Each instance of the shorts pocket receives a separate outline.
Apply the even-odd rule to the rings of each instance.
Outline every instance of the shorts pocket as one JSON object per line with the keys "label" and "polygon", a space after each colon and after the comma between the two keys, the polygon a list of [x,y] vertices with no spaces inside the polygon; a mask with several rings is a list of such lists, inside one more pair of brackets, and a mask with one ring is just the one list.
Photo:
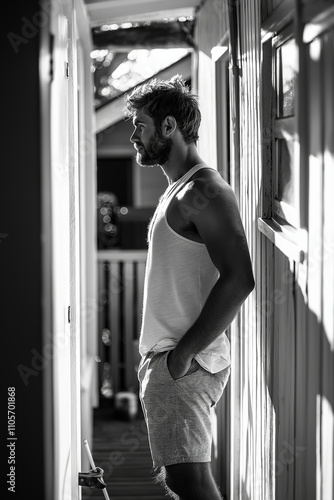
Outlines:
{"label": "shorts pocket", "polygon": [[198,362],[197,362],[194,357],[193,359],[190,366],[188,370],[182,377],[175,379],[174,379],[170,373],[167,362],[168,357],[171,351],[167,351],[167,352],[164,358],[164,366],[165,370],[167,373],[169,378],[175,382],[182,380],[195,373],[200,369],[200,366]]}

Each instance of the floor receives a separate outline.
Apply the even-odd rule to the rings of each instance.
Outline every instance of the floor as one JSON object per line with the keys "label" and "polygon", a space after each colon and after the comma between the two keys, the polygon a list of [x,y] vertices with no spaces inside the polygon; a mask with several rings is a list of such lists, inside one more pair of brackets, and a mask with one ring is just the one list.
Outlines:
{"label": "floor", "polygon": [[[145,422],[140,410],[134,419],[128,419],[126,415],[116,414],[110,403],[110,407],[106,406],[95,410],[94,417],[94,425],[93,446],[90,446],[96,467],[101,467],[104,471],[103,477],[110,500],[168,500],[164,488],[159,484],[155,484]],[[94,488],[82,487],[82,500],[105,499],[103,491]]]}

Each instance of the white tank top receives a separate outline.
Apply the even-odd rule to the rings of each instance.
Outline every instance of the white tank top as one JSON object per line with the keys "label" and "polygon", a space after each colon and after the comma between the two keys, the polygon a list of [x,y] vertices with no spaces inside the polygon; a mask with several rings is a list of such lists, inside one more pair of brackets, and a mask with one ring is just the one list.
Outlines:
{"label": "white tank top", "polygon": [[[169,226],[166,216],[168,206],[176,194],[190,179],[195,172],[202,168],[211,168],[202,163],[195,166],[174,183],[170,184],[160,199],[148,229],[148,249],[144,285],[142,320],[139,345],[139,352],[143,356],[150,351],[160,352],[173,349],[180,339],[200,315],[204,304],[211,290],[220,275],[210,257],[205,244],[191,240],[180,235]],[[206,349],[194,356],[201,366],[212,373],[216,373],[230,365],[230,343],[224,331]]]}

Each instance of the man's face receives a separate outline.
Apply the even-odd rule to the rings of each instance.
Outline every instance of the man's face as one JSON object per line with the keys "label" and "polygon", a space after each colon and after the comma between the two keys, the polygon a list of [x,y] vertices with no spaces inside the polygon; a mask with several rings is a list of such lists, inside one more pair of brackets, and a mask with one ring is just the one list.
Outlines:
{"label": "man's face", "polygon": [[172,139],[166,138],[162,135],[161,131],[156,129],[152,118],[140,111],[136,116],[133,122],[135,129],[130,139],[134,144],[137,151],[136,160],[139,165],[144,166],[164,165],[170,158],[172,147]]}

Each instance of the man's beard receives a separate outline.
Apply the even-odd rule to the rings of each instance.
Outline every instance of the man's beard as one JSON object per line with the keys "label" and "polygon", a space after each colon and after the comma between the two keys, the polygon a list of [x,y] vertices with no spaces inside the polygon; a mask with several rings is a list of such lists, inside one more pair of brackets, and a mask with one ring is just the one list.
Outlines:
{"label": "man's beard", "polygon": [[136,160],[139,165],[144,166],[148,166],[163,165],[170,159],[172,147],[172,139],[168,138],[164,138],[160,132],[156,130],[154,134],[149,141],[145,148],[139,144],[143,148],[141,152],[137,152]]}

